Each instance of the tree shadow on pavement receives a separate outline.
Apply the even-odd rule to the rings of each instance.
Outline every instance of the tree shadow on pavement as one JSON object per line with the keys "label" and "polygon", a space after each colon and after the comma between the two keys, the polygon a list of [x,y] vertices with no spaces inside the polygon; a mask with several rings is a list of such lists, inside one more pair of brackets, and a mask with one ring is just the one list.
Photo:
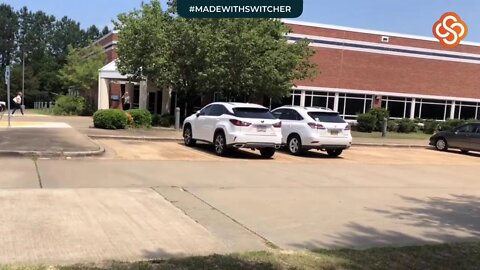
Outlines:
{"label": "tree shadow on pavement", "polygon": [[412,235],[394,227],[388,230],[384,230],[354,222],[343,225],[346,229],[332,235],[325,235],[332,240],[327,243],[319,241],[312,241],[293,245],[293,246],[312,250],[318,248],[369,248],[373,247],[398,246],[460,242],[480,241],[480,197],[468,195],[451,195],[447,197],[430,197],[423,199],[405,196],[400,196],[407,206],[393,206],[386,209],[366,209],[383,217],[394,220],[396,224],[416,228],[417,234]]}
{"label": "tree shadow on pavement", "polygon": [[405,196],[399,196],[407,203],[413,206],[407,207],[393,207],[392,210],[374,209],[368,209],[392,219],[398,220],[403,223],[413,226],[436,229],[439,233],[427,233],[425,236],[434,240],[444,241],[449,239],[448,234],[453,231],[460,232],[476,237],[480,237],[480,197],[469,195],[456,195],[452,194],[449,198],[441,197],[429,197],[425,199],[421,199]]}

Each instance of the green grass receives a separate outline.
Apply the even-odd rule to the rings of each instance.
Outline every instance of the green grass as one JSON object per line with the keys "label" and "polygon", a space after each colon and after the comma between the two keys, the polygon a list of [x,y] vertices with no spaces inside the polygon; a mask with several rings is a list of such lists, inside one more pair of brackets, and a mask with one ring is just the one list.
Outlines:
{"label": "green grass", "polygon": [[[404,133],[388,132],[385,138],[390,139],[411,139],[426,140],[428,139],[433,135],[429,134],[425,134],[421,132],[411,133]],[[363,133],[365,132],[352,131],[352,134],[353,138],[383,138],[381,132]]]}
{"label": "green grass", "polygon": [[380,248],[364,250],[328,250],[306,251],[281,251],[277,250],[228,255],[215,255],[203,257],[192,257],[164,260],[137,262],[115,262],[96,264],[83,264],[68,266],[35,266],[31,267],[9,266],[0,267],[0,269],[14,269],[37,270],[49,269],[72,270],[116,269],[121,270],[146,269],[176,269],[186,270],[207,269],[220,269],[224,270],[243,269],[275,270],[302,269],[308,270],[318,269],[339,270],[350,269],[354,270],[361,269],[387,269],[392,270],[415,269],[459,269],[480,269],[480,242],[475,243],[450,244],[396,248]]}

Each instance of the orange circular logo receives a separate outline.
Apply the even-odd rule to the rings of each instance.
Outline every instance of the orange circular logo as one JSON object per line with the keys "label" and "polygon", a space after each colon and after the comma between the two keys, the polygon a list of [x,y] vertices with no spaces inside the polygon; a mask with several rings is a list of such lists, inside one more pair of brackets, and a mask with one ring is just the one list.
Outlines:
{"label": "orange circular logo", "polygon": [[459,15],[453,12],[448,12],[443,15],[434,25],[432,29],[434,35],[440,42],[444,47],[449,48],[454,48],[459,45],[462,40],[467,36],[468,32],[468,27],[466,23],[461,19]]}

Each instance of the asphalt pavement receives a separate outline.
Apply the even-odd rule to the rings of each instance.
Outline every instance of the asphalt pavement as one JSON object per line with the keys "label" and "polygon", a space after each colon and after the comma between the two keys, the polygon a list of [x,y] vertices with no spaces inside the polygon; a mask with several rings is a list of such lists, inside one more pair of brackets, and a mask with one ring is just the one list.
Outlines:
{"label": "asphalt pavement", "polygon": [[[0,257],[7,261],[18,256],[18,262],[44,262],[85,261],[108,259],[140,259],[212,253],[226,253],[273,248],[290,249],[338,248],[343,247],[364,248],[478,240],[480,236],[480,185],[477,174],[480,155],[462,155],[452,151],[446,153],[423,149],[355,148],[345,152],[341,158],[331,159],[315,152],[306,157],[292,157],[284,153],[277,153],[275,160],[254,159],[255,153],[241,151],[226,159],[214,159],[204,148],[188,148],[188,156],[183,155],[181,160],[142,160],[108,156],[100,158],[60,159],[0,159],[1,187],[5,189],[0,194],[2,217],[1,233],[10,237],[0,239]],[[179,144],[143,142],[152,149],[161,148],[170,153],[187,149]],[[52,237],[53,232],[59,232],[59,237]]]}

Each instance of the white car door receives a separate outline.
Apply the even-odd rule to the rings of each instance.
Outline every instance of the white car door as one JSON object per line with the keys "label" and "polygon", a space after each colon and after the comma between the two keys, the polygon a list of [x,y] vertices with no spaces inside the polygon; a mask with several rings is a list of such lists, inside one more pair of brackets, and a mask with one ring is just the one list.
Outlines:
{"label": "white car door", "polygon": [[195,139],[202,140],[207,140],[207,135],[205,134],[206,130],[205,127],[207,123],[207,120],[208,114],[211,108],[211,105],[204,107],[192,122],[192,129],[193,136]]}
{"label": "white car door", "polygon": [[219,104],[216,104],[212,105],[204,121],[204,132],[205,140],[210,141],[208,142],[213,142],[213,138],[215,130],[217,126],[217,124],[220,120],[220,116],[225,112],[224,107],[224,106]]}
{"label": "white car door", "polygon": [[288,138],[290,134],[294,133],[298,133],[298,127],[297,129],[298,122],[297,117],[298,113],[294,110],[290,109],[282,109],[284,110],[280,119],[282,122],[282,139],[283,143],[287,143]]}

